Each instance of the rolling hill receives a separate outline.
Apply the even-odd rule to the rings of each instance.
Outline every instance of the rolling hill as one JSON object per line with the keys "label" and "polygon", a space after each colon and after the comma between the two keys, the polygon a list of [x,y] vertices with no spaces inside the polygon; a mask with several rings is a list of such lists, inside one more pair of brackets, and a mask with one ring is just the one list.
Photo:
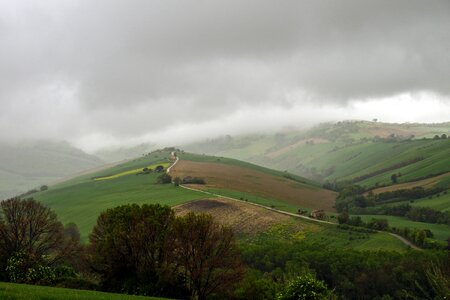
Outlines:
{"label": "rolling hill", "polygon": [[443,174],[450,171],[450,139],[433,138],[437,136],[450,133],[450,123],[436,124],[393,124],[359,121],[342,122],[322,124],[311,129],[302,131],[288,131],[271,135],[256,135],[237,137],[226,137],[194,144],[185,148],[191,151],[234,158],[254,163],[279,170],[286,170],[292,173],[322,182],[331,181],[348,181],[368,187],[387,185],[391,184],[391,175],[396,172],[401,174],[398,179],[399,183],[415,181]]}
{"label": "rolling hill", "polygon": [[4,199],[10,197],[23,193],[31,189],[57,181],[85,170],[95,168],[104,164],[102,160],[95,156],[87,154],[65,142],[45,141],[39,141],[35,142],[10,144],[0,143],[0,199]]}
{"label": "rolling hill", "polygon": [[[162,174],[157,172],[143,172],[144,168],[155,169],[159,165],[166,168],[171,164],[170,150],[153,152],[144,156],[115,166],[110,168],[87,174],[50,186],[49,190],[36,193],[31,196],[55,210],[61,220],[65,223],[74,222],[79,226],[84,241],[93,227],[100,212],[112,207],[129,203],[158,203],[173,206],[197,199],[204,199],[204,193],[179,188],[171,184],[157,184],[157,178]],[[322,208],[332,212],[336,193],[325,189],[309,180],[287,173],[272,170],[236,160],[184,153],[180,155],[181,161],[171,171],[172,177],[198,176],[204,178],[208,183],[201,188],[217,191],[230,196],[237,194],[251,202],[255,202],[275,207],[279,209],[296,212],[301,207],[309,210]]]}

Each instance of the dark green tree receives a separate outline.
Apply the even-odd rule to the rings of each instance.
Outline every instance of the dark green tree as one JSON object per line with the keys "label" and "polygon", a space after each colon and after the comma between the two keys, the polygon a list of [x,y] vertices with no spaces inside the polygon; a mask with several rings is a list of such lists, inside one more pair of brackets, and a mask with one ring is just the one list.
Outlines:
{"label": "dark green tree", "polygon": [[395,184],[396,182],[397,184],[398,179],[397,181],[398,177],[397,174],[392,174],[391,177],[391,182]]}
{"label": "dark green tree", "polygon": [[278,300],[320,300],[329,299],[332,293],[322,281],[318,280],[310,274],[306,275],[300,276],[289,282],[281,293],[277,297]]}
{"label": "dark green tree", "polygon": [[162,184],[168,184],[172,182],[172,178],[169,174],[165,173],[161,174],[157,179],[157,183]]}
{"label": "dark green tree", "polygon": [[92,258],[91,259],[92,266],[96,273],[100,274],[102,278],[102,286],[105,290],[131,293],[157,295],[167,293],[170,288],[170,284],[176,281],[171,275],[168,257],[172,257],[171,248],[171,231],[175,216],[170,207],[157,204],[140,206],[133,204],[109,209],[98,217],[97,222],[90,237]]}

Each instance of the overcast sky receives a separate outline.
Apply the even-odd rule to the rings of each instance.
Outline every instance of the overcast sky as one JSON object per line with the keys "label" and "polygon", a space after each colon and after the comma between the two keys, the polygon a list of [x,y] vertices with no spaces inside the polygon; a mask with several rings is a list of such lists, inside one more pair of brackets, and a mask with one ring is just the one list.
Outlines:
{"label": "overcast sky", "polygon": [[130,145],[142,142],[172,144],[221,135],[281,129],[286,126],[303,126],[329,120],[377,118],[381,121],[398,122],[435,122],[450,121],[450,1],[377,0],[371,1],[299,1],[169,0],[153,1],[141,0],[104,1],[44,0],[36,1],[0,0],[0,140],[35,138],[65,139],[88,151],[111,145]]}

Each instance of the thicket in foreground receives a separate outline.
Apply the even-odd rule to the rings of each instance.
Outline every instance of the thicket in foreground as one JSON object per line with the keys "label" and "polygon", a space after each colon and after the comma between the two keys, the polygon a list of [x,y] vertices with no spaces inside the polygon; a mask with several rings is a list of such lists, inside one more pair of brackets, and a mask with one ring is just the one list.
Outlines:
{"label": "thicket in foreground", "polygon": [[38,283],[53,284],[57,279],[61,279],[61,275],[67,274],[67,264],[80,254],[79,235],[78,230],[73,224],[65,228],[58,220],[56,215],[53,211],[33,199],[22,200],[18,198],[1,201],[0,228],[0,279],[23,283]]}
{"label": "thicket in foreground", "polygon": [[146,205],[140,206],[133,204],[110,209],[100,215],[96,225],[90,237],[91,247],[92,266],[102,279],[102,286],[103,290],[148,295],[157,295],[181,298],[189,297],[203,299],[218,293],[222,295],[242,277],[242,270],[238,252],[231,229],[217,224],[210,216],[190,214],[184,217],[176,218],[170,207],[158,205]]}

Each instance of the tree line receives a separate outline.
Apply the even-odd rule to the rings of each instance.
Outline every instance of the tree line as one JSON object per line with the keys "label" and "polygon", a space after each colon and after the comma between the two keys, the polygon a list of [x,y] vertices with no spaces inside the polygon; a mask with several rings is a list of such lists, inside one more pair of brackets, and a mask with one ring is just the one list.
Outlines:
{"label": "tree line", "polygon": [[189,213],[184,216],[176,217],[171,207],[158,205],[141,205],[131,204],[109,209],[101,213],[90,236],[88,245],[81,245],[79,231],[75,224],[62,225],[53,211],[32,199],[23,200],[16,198],[1,202],[0,233],[0,280],[20,283],[41,284],[90,289],[133,294],[165,296],[179,298],[206,299],[213,295],[226,295],[241,278],[244,270],[237,245],[232,230],[215,222],[210,215]]}

